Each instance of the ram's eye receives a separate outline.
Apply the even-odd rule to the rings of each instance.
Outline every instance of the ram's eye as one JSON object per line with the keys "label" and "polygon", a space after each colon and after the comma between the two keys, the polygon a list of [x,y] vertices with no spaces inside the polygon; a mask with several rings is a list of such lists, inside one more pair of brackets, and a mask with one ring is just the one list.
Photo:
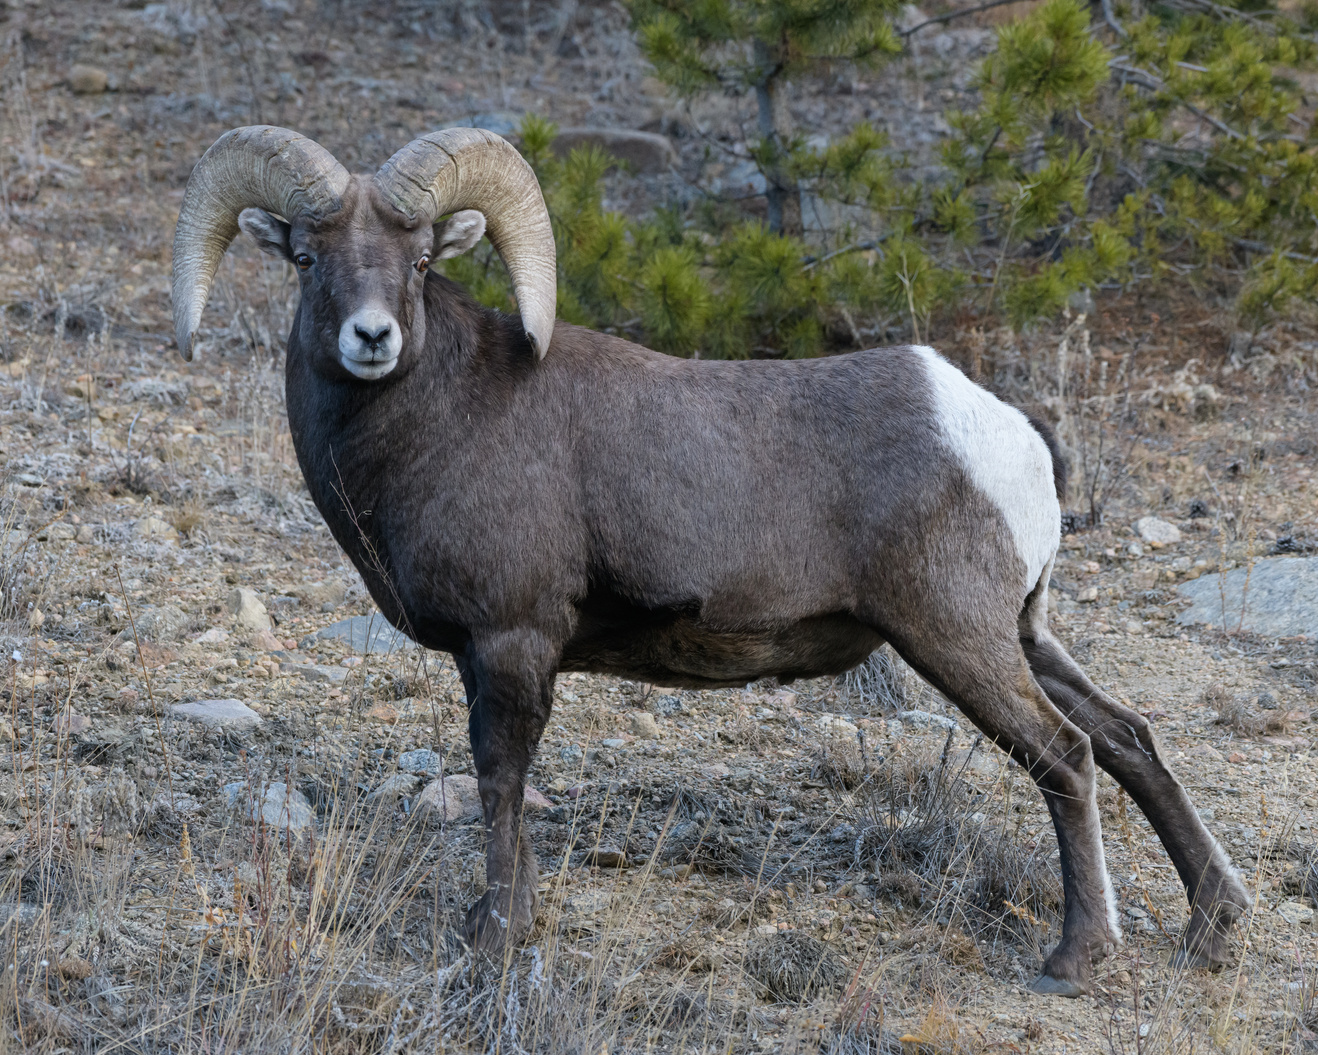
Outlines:
{"label": "ram's eye", "polygon": [[297,266],[302,272],[307,270],[313,265],[313,260],[307,253],[298,253],[294,259]]}
{"label": "ram's eye", "polygon": [[427,271],[430,264],[430,259],[429,255],[422,255],[418,260],[415,265],[416,270],[420,273],[424,273]]}

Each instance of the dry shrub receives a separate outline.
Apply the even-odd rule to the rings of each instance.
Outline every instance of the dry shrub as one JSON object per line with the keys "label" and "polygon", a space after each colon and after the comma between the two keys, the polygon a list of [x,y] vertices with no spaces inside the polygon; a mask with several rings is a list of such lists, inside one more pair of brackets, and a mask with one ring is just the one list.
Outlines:
{"label": "dry shrub", "polygon": [[983,1033],[956,1015],[947,1000],[940,995],[933,1002],[918,1027],[911,1033],[901,1037],[902,1050],[909,1055],[974,1055],[987,1049]]}
{"label": "dry shrub", "polygon": [[892,713],[904,709],[907,701],[905,666],[889,646],[885,645],[873,653],[862,663],[837,679],[837,702],[843,709],[860,713]]}
{"label": "dry shrub", "polygon": [[1238,735],[1251,737],[1287,734],[1299,716],[1296,712],[1278,709],[1260,710],[1251,705],[1248,695],[1231,693],[1217,682],[1204,690],[1200,701],[1216,713],[1215,723],[1226,727]]}
{"label": "dry shrub", "polygon": [[194,532],[204,524],[205,518],[205,505],[199,497],[194,495],[182,503],[172,508],[168,516],[169,523],[183,536],[191,537]]}
{"label": "dry shrub", "polygon": [[861,787],[870,777],[869,766],[856,742],[838,737],[826,737],[815,751],[812,763],[811,778],[825,782],[831,789],[851,791]]}
{"label": "dry shrub", "polygon": [[746,955],[744,966],[746,972],[773,1000],[793,1003],[832,992],[846,981],[847,971],[842,961],[828,946],[807,934],[797,931],[786,931],[769,938],[752,943]]}

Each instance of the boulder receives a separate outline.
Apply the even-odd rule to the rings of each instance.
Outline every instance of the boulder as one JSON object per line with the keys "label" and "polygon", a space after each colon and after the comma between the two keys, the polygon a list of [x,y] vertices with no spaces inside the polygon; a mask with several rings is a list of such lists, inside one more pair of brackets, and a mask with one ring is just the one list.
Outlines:
{"label": "boulder", "polygon": [[660,174],[668,171],[678,160],[677,153],[669,139],[661,134],[616,128],[565,128],[560,130],[553,144],[553,150],[560,156],[565,156],[578,147],[594,145],[616,158],[637,174]]}
{"label": "boulder", "polygon": [[1168,521],[1152,516],[1146,516],[1136,521],[1134,525],[1135,531],[1143,541],[1160,545],[1171,545],[1181,542],[1181,534],[1179,529]]}
{"label": "boulder", "polygon": [[315,814],[309,802],[301,792],[281,782],[273,782],[258,791],[245,782],[241,781],[225,785],[223,791],[226,807],[231,813],[242,814],[249,820],[297,833],[311,829],[315,823]]}
{"label": "boulder", "polygon": [[[1233,630],[1239,625],[1243,630],[1266,637],[1290,637],[1304,634],[1312,640],[1318,637],[1318,558],[1271,558],[1256,561],[1251,569],[1240,567],[1223,574],[1207,574],[1177,587],[1178,593],[1194,603],[1176,617],[1182,625],[1201,623]],[[1245,618],[1241,624],[1242,606]]]}
{"label": "boulder", "polygon": [[304,646],[327,640],[339,640],[345,642],[352,651],[380,654],[413,649],[417,646],[412,640],[395,629],[378,613],[339,621],[309,636],[303,641]]}
{"label": "boulder", "polygon": [[273,625],[265,606],[256,593],[249,588],[237,587],[230,592],[227,601],[227,609],[238,625],[253,630],[269,630]]}
{"label": "boulder", "polygon": [[232,732],[252,730],[263,722],[260,715],[237,699],[228,698],[203,700],[173,705],[170,710],[176,718],[197,722],[206,726]]}

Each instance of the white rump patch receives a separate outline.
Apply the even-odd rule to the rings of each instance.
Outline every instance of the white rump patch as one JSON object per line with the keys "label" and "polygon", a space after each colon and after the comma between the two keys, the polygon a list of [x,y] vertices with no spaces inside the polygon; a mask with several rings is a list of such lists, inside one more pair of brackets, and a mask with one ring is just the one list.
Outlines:
{"label": "white rump patch", "polygon": [[1009,406],[974,383],[931,348],[913,345],[913,350],[924,358],[942,435],[976,486],[995,504],[1008,524],[1018,553],[1026,568],[1026,592],[1034,587],[1058,548],[1060,537],[1060,507],[1056,496],[1051,455],[1042,438],[1021,411]]}

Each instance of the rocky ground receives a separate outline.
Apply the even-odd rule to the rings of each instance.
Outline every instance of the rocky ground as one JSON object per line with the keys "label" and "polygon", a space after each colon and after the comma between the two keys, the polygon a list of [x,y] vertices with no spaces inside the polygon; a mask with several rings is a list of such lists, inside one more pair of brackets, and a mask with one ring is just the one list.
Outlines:
{"label": "rocky ground", "polygon": [[[567,125],[667,135],[677,166],[609,184],[619,207],[751,183],[733,140],[740,100],[689,113],[669,101],[639,63],[620,8],[608,4],[358,5],[10,4],[6,10],[4,228],[0,233],[0,675],[0,917],[10,958],[0,996],[4,1043],[14,1050],[668,1050],[876,1052],[1318,1050],[1318,899],[1314,560],[1318,531],[1313,332],[1296,323],[1244,336],[1210,304],[1112,298],[1081,320],[1025,338],[967,327],[934,337],[973,372],[1056,421],[1075,471],[1067,533],[1055,572],[1053,627],[1095,678],[1150,718],[1165,750],[1255,897],[1234,941],[1240,964],[1217,975],[1169,967],[1185,900],[1150,827],[1104,776],[1098,794],[1127,945],[1102,965],[1093,997],[1065,1003],[1025,992],[1060,927],[1060,886],[1052,826],[1029,781],[894,657],[883,653],[844,680],[699,693],[574,674],[561,678],[528,795],[528,827],[542,858],[542,914],[532,941],[502,966],[471,962],[451,928],[484,885],[462,690],[448,657],[422,653],[383,626],[301,487],[283,419],[279,353],[295,286],[284,270],[238,244],[220,274],[200,361],[184,368],[171,348],[166,281],[173,221],[191,163],[225,127],[259,120],[302,127],[351,165],[374,165],[410,136],[450,120],[508,121],[533,108]],[[924,37],[915,55],[870,78],[803,86],[796,117],[827,133],[868,114],[905,150],[927,149],[992,34],[975,25]],[[1058,383],[1063,345],[1089,381]],[[1105,508],[1099,528],[1086,523],[1091,496]]]}

